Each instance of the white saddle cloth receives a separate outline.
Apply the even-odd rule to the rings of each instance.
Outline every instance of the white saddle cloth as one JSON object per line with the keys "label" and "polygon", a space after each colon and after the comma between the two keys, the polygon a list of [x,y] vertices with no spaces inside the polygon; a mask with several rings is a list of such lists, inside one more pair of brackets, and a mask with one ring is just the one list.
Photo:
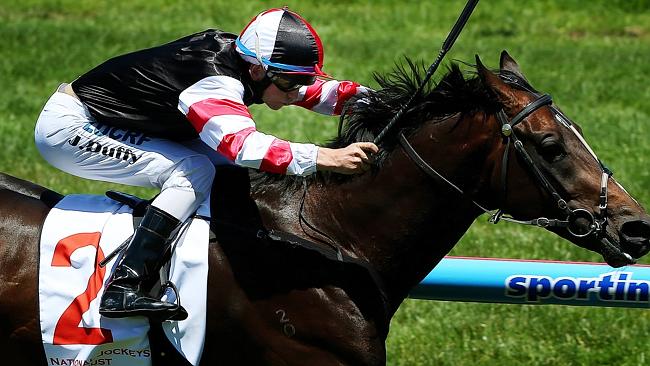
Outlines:
{"label": "white saddle cloth", "polygon": [[[130,207],[102,196],[84,195],[69,195],[53,208],[45,221],[41,237],[41,255],[39,269],[39,297],[41,332],[48,365],[79,365],[144,366],[151,365],[151,352],[147,335],[149,324],[145,317],[111,319],[100,316],[98,312],[99,303],[105,284],[116,262],[117,256],[103,268],[99,267],[99,262],[133,234],[133,223]],[[207,292],[209,222],[195,217],[181,236],[174,252],[170,272],[170,279],[178,288],[183,305],[189,314],[188,319],[180,322],[164,322],[163,327],[171,343],[194,365],[198,364],[204,345]],[[199,215],[209,217],[209,205],[203,204],[198,210]]]}

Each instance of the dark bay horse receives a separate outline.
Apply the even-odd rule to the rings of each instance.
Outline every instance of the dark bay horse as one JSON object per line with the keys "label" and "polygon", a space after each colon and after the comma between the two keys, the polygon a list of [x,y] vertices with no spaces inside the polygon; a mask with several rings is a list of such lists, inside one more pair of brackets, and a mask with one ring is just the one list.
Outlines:
{"label": "dark bay horse", "polygon": [[[502,52],[499,72],[488,71],[477,57],[477,77],[466,78],[456,65],[433,89],[423,92],[381,146],[373,171],[354,177],[319,174],[308,178],[282,177],[253,173],[249,184],[221,187],[213,192],[213,200],[229,200],[238,194],[253,200],[231,205],[237,224],[210,245],[207,333],[202,365],[385,365],[385,342],[389,320],[412,288],[448,253],[484,209],[500,209],[513,219],[546,228],[578,245],[600,253],[611,266],[626,266],[649,251],[650,219],[641,206],[613,179],[583,140],[578,126],[562,114],[549,97],[534,90],[509,54]],[[5,175],[0,176],[0,263],[0,354],[6,363],[43,365],[37,301],[38,241],[43,220],[58,198],[55,192]],[[417,67],[406,67],[378,80],[382,88],[352,105],[346,115],[346,127],[332,146],[372,140],[416,88],[422,75]],[[355,273],[339,263],[295,250],[258,245],[245,232],[263,225],[267,229],[288,232],[365,264]],[[365,268],[378,277],[362,281]],[[248,171],[242,179],[248,183]]]}

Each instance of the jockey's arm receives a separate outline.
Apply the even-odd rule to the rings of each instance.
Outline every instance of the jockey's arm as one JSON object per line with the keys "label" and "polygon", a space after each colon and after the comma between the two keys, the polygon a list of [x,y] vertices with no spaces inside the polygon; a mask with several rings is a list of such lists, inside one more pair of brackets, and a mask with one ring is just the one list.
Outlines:
{"label": "jockey's arm", "polygon": [[318,79],[313,85],[300,87],[298,99],[293,104],[321,114],[332,115],[340,115],[343,107],[346,101],[355,96],[367,93],[369,89],[355,82],[349,81],[326,80]]}
{"label": "jockey's arm", "polygon": [[[309,86],[303,86],[299,91],[298,100],[293,104],[321,114],[332,115],[340,115],[345,104],[350,98],[367,93],[369,89],[355,82],[317,79],[315,83]],[[358,142],[341,149],[331,149],[320,147],[318,155],[318,170],[328,170],[340,173],[352,173],[361,170],[367,170],[370,166],[370,154],[376,153],[379,149],[371,142]]]}
{"label": "jockey's arm", "polygon": [[243,101],[244,87],[238,80],[227,76],[219,75],[204,78],[180,93],[178,108],[187,118],[196,130],[201,140],[237,165],[274,173],[305,176],[314,173],[317,169],[334,171],[341,173],[356,173],[366,170],[368,158],[363,150],[368,150],[367,143],[353,144],[343,149],[334,149],[320,148],[313,144],[295,143],[286,141],[258,131],[249,111]]}
{"label": "jockey's arm", "polygon": [[210,147],[238,165],[274,173],[305,176],[315,172],[318,149],[315,145],[289,142],[258,131],[249,111],[243,101],[244,87],[240,81],[228,76],[217,75],[204,78],[183,91],[179,97],[179,110],[184,113],[199,135],[200,139]]}

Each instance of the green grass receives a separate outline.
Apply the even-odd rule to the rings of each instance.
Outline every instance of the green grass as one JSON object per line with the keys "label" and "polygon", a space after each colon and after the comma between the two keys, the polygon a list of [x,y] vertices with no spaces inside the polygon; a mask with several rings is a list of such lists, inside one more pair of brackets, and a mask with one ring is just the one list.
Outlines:
{"label": "green grass", "polygon": [[[164,42],[213,26],[236,33],[258,10],[286,3],[311,21],[322,37],[326,47],[325,70],[341,79],[351,79],[373,87],[372,72],[388,72],[404,55],[431,63],[465,2],[461,1],[286,1],[279,3],[252,1],[196,1],[138,0],[109,2],[69,0],[4,0],[0,5],[0,81],[0,170],[44,185],[65,193],[100,192],[113,187],[148,196],[153,191],[82,180],[48,167],[33,147],[32,128],[43,104],[59,83],[68,81],[111,56]],[[650,1],[641,0],[482,1],[447,58],[472,62],[477,53],[488,66],[496,68],[500,51],[507,48],[536,88],[552,94],[566,114],[581,125],[594,150],[616,172],[616,176],[641,203],[650,204],[650,32]],[[447,303],[408,300],[393,320],[388,345],[389,365],[641,365],[650,362],[650,351],[646,350],[650,322],[650,313],[640,310]],[[598,261],[602,258],[540,230],[509,225],[488,226],[481,217],[451,253],[458,255]],[[324,142],[334,136],[338,120],[295,109],[273,112],[259,105],[251,108],[261,130],[292,140]]]}

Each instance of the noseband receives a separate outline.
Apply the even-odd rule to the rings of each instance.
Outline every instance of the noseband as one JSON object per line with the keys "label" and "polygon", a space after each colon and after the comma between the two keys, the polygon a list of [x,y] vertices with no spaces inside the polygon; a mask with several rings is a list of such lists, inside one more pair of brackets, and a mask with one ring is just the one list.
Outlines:
{"label": "noseband", "polygon": [[[564,228],[575,237],[582,238],[591,236],[599,240],[607,235],[605,231],[607,220],[607,197],[608,181],[612,173],[595,155],[569,121],[562,113],[552,106],[552,96],[544,94],[526,106],[510,120],[502,109],[495,115],[501,124],[501,133],[506,141],[506,146],[502,160],[501,175],[501,183],[505,203],[509,153],[511,143],[537,181],[554,200],[557,208],[566,216],[565,220],[542,217],[530,220],[517,220],[511,217],[503,216],[503,211],[499,208],[494,214],[471,199],[474,204],[483,211],[492,214],[489,221],[495,224],[502,220],[522,224],[538,226],[543,228],[558,227]],[[557,120],[576,134],[578,138],[592,154],[602,170],[599,199],[599,211],[595,216],[589,210],[581,208],[571,209],[539,168],[515,133],[514,127],[528,116],[544,106],[548,106],[555,113]],[[429,165],[414,149],[401,131],[399,137],[400,144],[407,154],[427,175],[443,181],[461,194],[467,196],[460,188],[445,178]]]}

